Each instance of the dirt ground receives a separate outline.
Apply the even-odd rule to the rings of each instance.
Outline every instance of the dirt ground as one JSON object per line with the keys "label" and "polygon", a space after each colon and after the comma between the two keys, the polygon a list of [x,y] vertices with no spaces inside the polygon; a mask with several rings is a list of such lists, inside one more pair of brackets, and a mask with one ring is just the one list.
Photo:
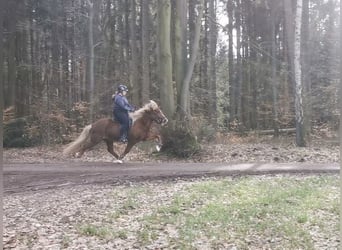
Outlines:
{"label": "dirt ground", "polygon": [[[150,187],[155,193],[151,196],[158,202],[169,197],[193,182],[198,182],[210,178],[220,178],[227,175],[231,178],[247,174],[261,175],[268,174],[271,179],[278,174],[290,173],[298,175],[299,179],[303,178],[303,174],[332,173],[336,174],[339,170],[339,148],[336,144],[318,141],[305,148],[297,148],[290,140],[258,140],[230,139],[204,145],[201,153],[188,159],[178,159],[159,155],[154,153],[154,145],[150,143],[143,144],[135,148],[127,156],[123,164],[113,163],[113,159],[102,145],[86,153],[81,159],[71,158],[64,158],[61,153],[64,146],[49,146],[21,149],[4,149],[4,187],[5,191],[4,202],[4,249],[138,249],[133,240],[118,238],[114,241],[105,241],[98,238],[81,235],[78,226],[87,221],[94,222],[107,220],[108,207],[121,203],[113,196],[113,192],[125,202],[127,187],[144,185]],[[337,239],[327,242],[323,236],[322,240],[317,240],[317,249],[336,249]],[[124,228],[131,228],[130,219],[114,221]],[[122,152],[123,146],[119,145],[116,150]],[[146,212],[151,208],[145,207]],[[147,201],[146,206],[151,204]]]}
{"label": "dirt ground", "polygon": [[[8,149],[4,151],[4,182],[5,194],[63,187],[75,185],[92,184],[116,184],[126,180],[141,181],[148,179],[163,179],[186,178],[221,175],[280,173],[305,173],[338,172],[339,146],[333,143],[321,140],[313,141],[308,147],[302,148],[296,147],[290,137],[274,140],[267,137],[259,138],[237,138],[232,137],[219,140],[215,143],[203,145],[201,153],[187,159],[177,159],[163,155],[157,154],[153,143],[143,143],[134,148],[126,157],[123,164],[114,163],[114,159],[107,151],[105,145],[101,144],[93,150],[88,152],[81,158],[66,158],[62,155],[63,145],[38,147],[21,149]],[[115,149],[119,152],[124,151],[124,145],[118,144]]]}

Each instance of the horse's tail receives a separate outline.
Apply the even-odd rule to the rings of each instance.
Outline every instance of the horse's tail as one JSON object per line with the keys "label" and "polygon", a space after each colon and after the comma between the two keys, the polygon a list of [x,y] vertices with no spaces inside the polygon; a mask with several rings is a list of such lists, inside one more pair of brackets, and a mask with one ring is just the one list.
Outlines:
{"label": "horse's tail", "polygon": [[77,139],[69,144],[67,146],[63,151],[63,154],[66,155],[71,155],[80,151],[83,147],[87,145],[90,138],[90,130],[92,127],[92,125],[89,125],[85,127]]}

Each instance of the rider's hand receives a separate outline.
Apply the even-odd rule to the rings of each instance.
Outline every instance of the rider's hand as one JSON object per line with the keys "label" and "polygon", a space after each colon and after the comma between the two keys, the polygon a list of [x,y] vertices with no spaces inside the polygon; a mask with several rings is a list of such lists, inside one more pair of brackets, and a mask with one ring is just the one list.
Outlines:
{"label": "rider's hand", "polygon": [[133,112],[137,110],[137,107],[133,105],[131,105],[131,108],[130,112]]}

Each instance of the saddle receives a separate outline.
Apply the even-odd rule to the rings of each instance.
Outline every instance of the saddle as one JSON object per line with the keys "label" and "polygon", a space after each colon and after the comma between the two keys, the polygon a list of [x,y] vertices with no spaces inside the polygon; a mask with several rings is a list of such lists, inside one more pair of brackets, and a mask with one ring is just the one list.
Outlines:
{"label": "saddle", "polygon": [[[132,127],[133,121],[131,117],[129,117],[129,129]],[[121,127],[121,123],[117,120],[116,120],[114,116],[113,121],[119,123]]]}

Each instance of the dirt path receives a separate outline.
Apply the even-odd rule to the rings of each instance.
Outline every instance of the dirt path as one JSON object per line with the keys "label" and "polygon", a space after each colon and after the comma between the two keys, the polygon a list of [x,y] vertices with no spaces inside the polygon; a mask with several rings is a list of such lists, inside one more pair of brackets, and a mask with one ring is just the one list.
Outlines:
{"label": "dirt path", "polygon": [[190,178],[208,176],[241,175],[271,174],[288,173],[338,173],[340,169],[339,165],[334,163],[328,164],[306,164],[302,163],[264,164],[238,164],[214,163],[131,163],[116,164],[108,162],[69,162],[65,163],[33,164],[22,163],[4,164],[4,191],[5,195],[30,191],[37,191],[45,189],[54,189],[60,187],[65,187],[78,185],[101,184],[120,184],[131,181],[140,181],[158,179]]}

